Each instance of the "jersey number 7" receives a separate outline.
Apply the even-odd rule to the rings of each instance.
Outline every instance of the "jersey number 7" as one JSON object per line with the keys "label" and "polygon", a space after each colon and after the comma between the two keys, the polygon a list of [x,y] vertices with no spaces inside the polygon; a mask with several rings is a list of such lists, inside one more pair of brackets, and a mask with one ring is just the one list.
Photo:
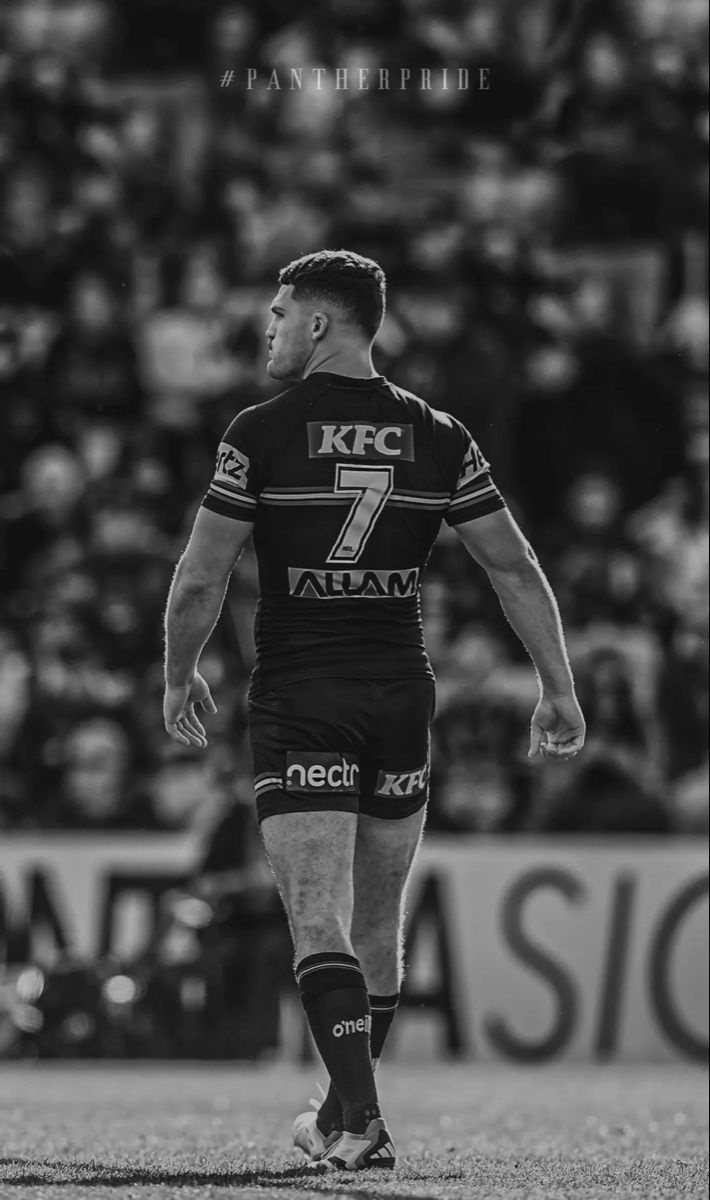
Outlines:
{"label": "jersey number 7", "polygon": [[340,463],[336,467],[334,491],[336,495],[349,495],[354,497],[346,519],[326,560],[330,563],[354,563],[358,561],[393,488],[393,466],[352,466]]}

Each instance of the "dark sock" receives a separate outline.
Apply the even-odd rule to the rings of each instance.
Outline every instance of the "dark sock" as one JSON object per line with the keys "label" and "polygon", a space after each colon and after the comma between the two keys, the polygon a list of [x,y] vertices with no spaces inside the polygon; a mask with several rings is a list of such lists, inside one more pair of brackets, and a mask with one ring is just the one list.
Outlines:
{"label": "dark sock", "polygon": [[[371,1016],[370,1051],[374,1069],[380,1056],[390,1028],[396,1014],[399,998],[399,993],[389,996],[369,996]],[[331,1080],[328,1092],[318,1112],[317,1124],[322,1133],[326,1136],[334,1130],[341,1130],[343,1126],[343,1116],[342,1107],[336,1091]]]}
{"label": "dark sock", "polygon": [[376,1066],[381,1054],[387,1037],[398,1007],[400,997],[398,993],[388,996],[377,996],[373,995],[369,997],[372,1019],[370,1043],[373,1066]]}
{"label": "dark sock", "polygon": [[337,952],[326,952],[309,956],[297,964],[296,975],[302,1001],[315,1042],[342,1106],[343,1120],[341,1128],[351,1133],[364,1133],[369,1122],[380,1115],[370,1051],[371,1016],[365,981],[356,957]]}

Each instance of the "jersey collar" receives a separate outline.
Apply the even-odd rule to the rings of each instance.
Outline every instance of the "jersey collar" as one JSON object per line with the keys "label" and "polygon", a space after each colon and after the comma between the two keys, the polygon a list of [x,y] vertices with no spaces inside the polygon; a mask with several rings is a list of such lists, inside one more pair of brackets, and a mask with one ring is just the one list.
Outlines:
{"label": "jersey collar", "polygon": [[365,378],[345,376],[330,372],[322,371],[315,371],[308,375],[305,382],[316,381],[326,381],[336,386],[350,388],[369,389],[380,386],[386,382],[385,377],[380,375]]}

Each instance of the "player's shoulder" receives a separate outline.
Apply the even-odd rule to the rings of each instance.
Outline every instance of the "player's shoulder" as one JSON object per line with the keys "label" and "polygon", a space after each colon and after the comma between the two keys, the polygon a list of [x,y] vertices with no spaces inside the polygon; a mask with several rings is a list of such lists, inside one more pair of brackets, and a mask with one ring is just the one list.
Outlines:
{"label": "player's shoulder", "polygon": [[431,407],[430,410],[436,431],[444,437],[450,440],[464,438],[467,436],[467,432],[462,423],[448,412]]}
{"label": "player's shoulder", "polygon": [[461,438],[466,436],[466,431],[463,425],[454,417],[446,411],[438,409],[431,405],[421,397],[395,384],[388,380],[389,385],[393,391],[427,426],[434,437],[445,442],[449,441],[458,442]]}
{"label": "player's shoulder", "polygon": [[417,416],[430,423],[438,413],[423,398],[389,379],[384,380],[385,385],[390,391],[393,397],[399,401],[404,407],[408,408],[413,416]]}
{"label": "player's shoulder", "polygon": [[276,396],[262,401],[243,409],[234,417],[222,439],[229,442],[232,437],[257,437],[264,432],[267,437],[274,422],[278,421],[285,409],[291,406],[294,399],[298,398],[303,387],[303,383],[299,381]]}

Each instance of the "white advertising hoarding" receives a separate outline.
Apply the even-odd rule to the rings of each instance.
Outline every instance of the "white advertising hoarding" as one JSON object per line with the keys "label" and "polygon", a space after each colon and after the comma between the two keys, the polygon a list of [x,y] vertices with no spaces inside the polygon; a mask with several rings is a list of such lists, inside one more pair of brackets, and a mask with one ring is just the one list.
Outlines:
{"label": "white advertising hoarding", "polygon": [[[481,1059],[513,1062],[706,1059],[708,1036],[708,845],[700,839],[567,840],[431,838],[424,847],[410,891],[407,996],[392,1046],[393,1055],[410,1054],[433,1037],[441,1050]],[[190,875],[198,853],[194,840],[183,836],[74,835],[4,836],[0,844],[0,955],[46,960],[61,946],[86,955],[109,953],[131,958],[148,940],[161,892]]]}
{"label": "white advertising hoarding", "polygon": [[[427,888],[436,935],[430,938],[423,968],[442,980],[448,971],[457,1005],[463,1051],[477,1058],[532,1062],[561,1058],[581,1060],[668,1060],[680,1057],[703,1060],[708,1054],[708,855],[704,842],[643,839],[588,841],[499,839],[494,841],[430,843],[411,891],[410,912],[421,911],[421,888]],[[416,934],[413,930],[409,979],[414,986],[418,969]]]}

